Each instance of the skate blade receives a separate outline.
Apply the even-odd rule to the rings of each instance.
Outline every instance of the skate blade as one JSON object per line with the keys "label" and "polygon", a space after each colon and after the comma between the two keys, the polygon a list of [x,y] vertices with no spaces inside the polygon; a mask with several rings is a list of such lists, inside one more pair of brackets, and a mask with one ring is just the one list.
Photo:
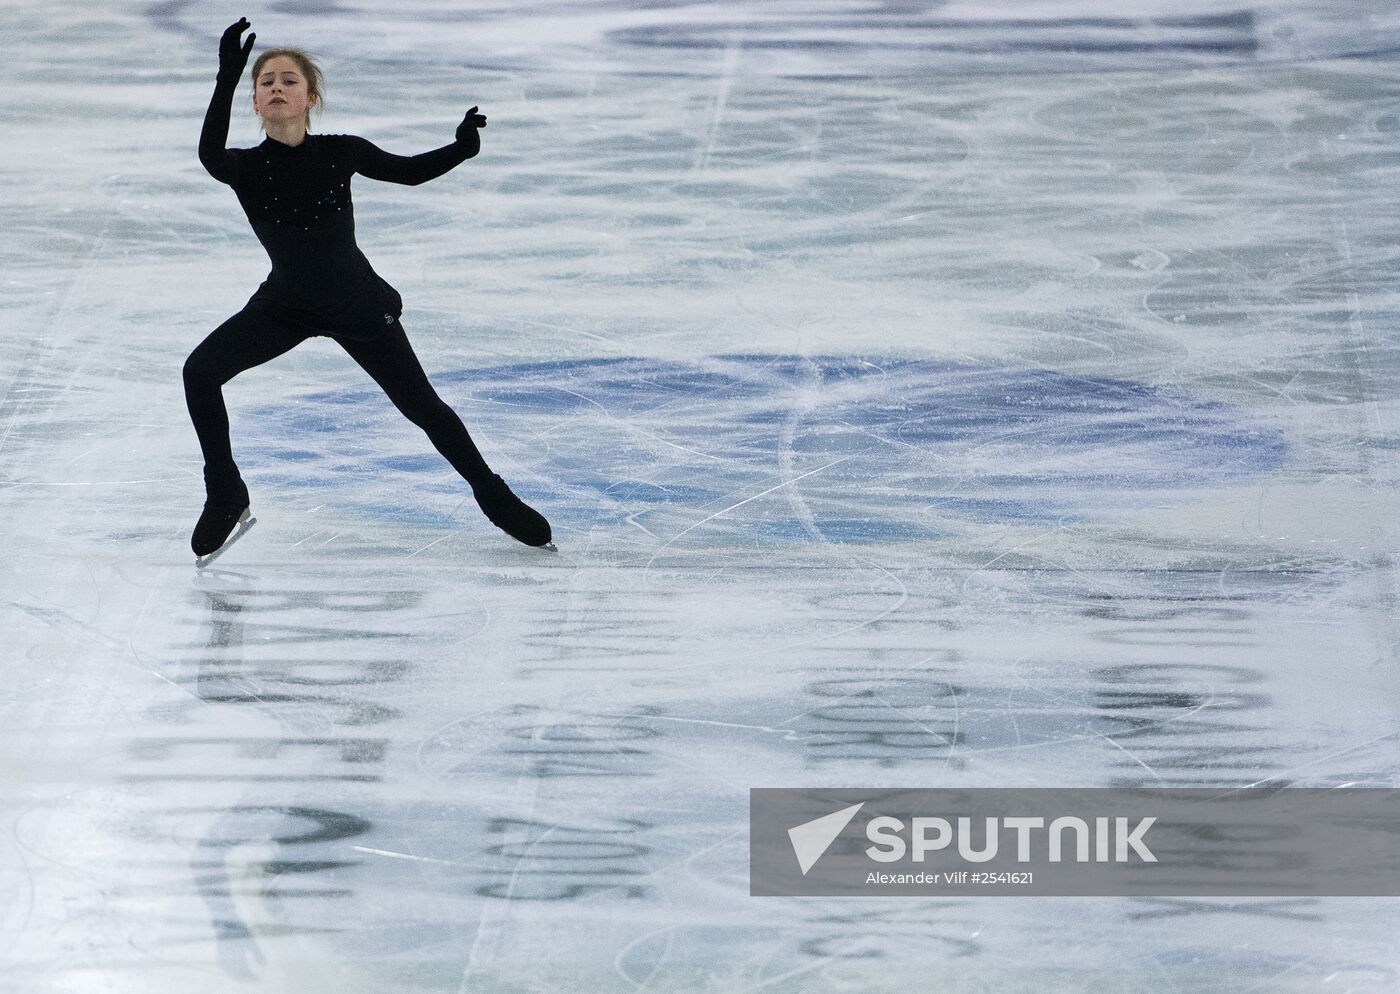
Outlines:
{"label": "skate blade", "polygon": [[250,508],[246,508],[240,516],[237,529],[224,543],[220,548],[206,556],[196,558],[196,567],[201,570],[219,558],[225,552],[255,524],[257,519],[250,515]]}
{"label": "skate blade", "polygon": [[557,552],[558,551],[557,547],[554,542],[551,541],[538,548],[540,548],[545,551]]}

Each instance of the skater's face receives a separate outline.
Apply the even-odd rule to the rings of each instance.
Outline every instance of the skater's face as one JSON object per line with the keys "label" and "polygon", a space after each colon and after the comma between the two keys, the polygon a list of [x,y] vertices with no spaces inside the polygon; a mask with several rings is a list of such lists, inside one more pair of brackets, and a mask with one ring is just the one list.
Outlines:
{"label": "skater's face", "polygon": [[307,82],[298,64],[291,57],[277,56],[267,61],[256,78],[253,98],[254,110],[264,121],[264,125],[275,122],[305,121],[308,109],[316,104],[316,96],[308,94]]}

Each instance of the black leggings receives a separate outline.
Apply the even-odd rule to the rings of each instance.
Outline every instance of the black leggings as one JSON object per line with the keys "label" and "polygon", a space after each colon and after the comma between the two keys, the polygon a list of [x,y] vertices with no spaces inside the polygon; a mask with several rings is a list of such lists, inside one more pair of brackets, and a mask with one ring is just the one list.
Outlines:
{"label": "black leggings", "polygon": [[[249,307],[225,321],[194,349],[184,365],[183,375],[187,404],[205,459],[206,478],[214,483],[236,481],[239,474],[231,452],[228,417],[221,386],[239,373],[285,353],[316,333],[295,329],[267,308]],[[468,482],[475,483],[489,476],[491,472],[457,414],[436,394],[398,321],[371,340],[356,340],[328,334],[372,377],[402,414],[425,431],[434,446]]]}

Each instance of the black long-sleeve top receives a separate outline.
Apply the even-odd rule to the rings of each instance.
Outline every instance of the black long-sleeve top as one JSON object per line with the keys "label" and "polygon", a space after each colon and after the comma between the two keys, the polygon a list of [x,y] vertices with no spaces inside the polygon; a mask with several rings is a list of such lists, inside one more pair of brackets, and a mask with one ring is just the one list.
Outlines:
{"label": "black long-sleeve top", "polygon": [[307,134],[302,143],[293,147],[268,137],[256,148],[226,149],[232,101],[238,78],[218,79],[205,119],[199,142],[199,160],[214,178],[232,187],[254,231],[272,261],[271,273],[248,302],[277,307],[280,317],[319,332],[364,337],[393,323],[403,310],[400,294],[374,271],[356,243],[350,183],[356,172],[372,179],[414,185],[438,177],[477,153],[480,141],[472,130],[466,139],[413,157],[393,155],[358,136]]}

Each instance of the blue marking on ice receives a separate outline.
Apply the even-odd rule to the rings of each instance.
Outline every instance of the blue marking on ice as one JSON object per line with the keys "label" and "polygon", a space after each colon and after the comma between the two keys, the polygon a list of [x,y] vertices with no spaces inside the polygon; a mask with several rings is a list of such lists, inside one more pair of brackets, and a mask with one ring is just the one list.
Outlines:
{"label": "blue marking on ice", "polygon": [[[709,517],[695,540],[863,542],[936,537],[966,524],[1082,521],[1182,499],[1184,492],[1239,482],[1278,469],[1289,455],[1283,434],[1220,402],[1136,382],[1031,369],[923,359],[735,354],[688,360],[613,358],[538,362],[433,375],[435,384],[521,495],[572,527],[638,526],[664,540]],[[252,431],[236,444],[244,465],[261,481],[287,478],[288,463],[338,501],[371,516],[445,525],[459,524],[469,489],[375,388],[318,392],[254,412]],[[313,431],[324,446],[320,469],[294,441]],[[386,506],[386,488],[402,487],[403,501]],[[346,468],[373,468],[374,487]]]}

